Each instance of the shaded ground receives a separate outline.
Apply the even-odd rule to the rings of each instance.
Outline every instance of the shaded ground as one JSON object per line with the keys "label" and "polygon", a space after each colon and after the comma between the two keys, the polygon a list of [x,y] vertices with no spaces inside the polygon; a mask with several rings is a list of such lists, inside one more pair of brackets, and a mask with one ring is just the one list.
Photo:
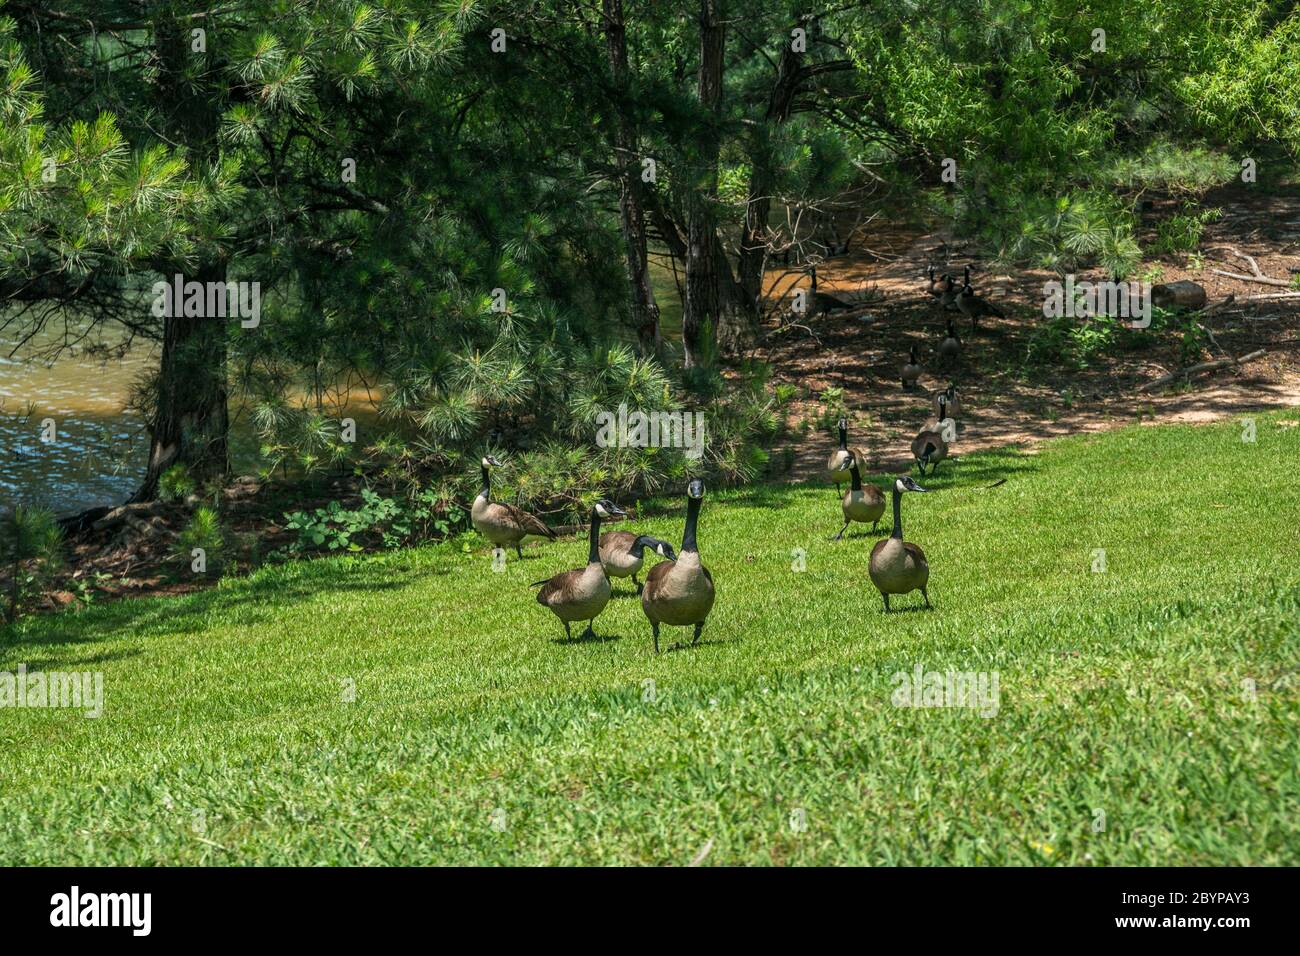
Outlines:
{"label": "shaded ground", "polygon": [[[1223,219],[1207,225],[1199,249],[1200,263],[1185,255],[1147,258],[1133,276],[1157,283],[1188,279],[1205,287],[1211,304],[1232,294],[1237,300],[1202,320],[1212,337],[1198,363],[1267,349],[1265,356],[1241,366],[1211,372],[1147,391],[1141,388],[1184,365],[1175,333],[1165,334],[1139,351],[1111,351],[1076,371],[1025,368],[1023,361],[1031,334],[1042,322],[1043,282],[1056,277],[1049,272],[992,270],[972,249],[944,232],[892,226],[855,237],[870,247],[828,260],[818,268],[819,289],[863,304],[860,308],[796,320],[804,327],[780,329],[773,318],[756,356],[772,364],[775,380],[801,385],[804,397],[792,404],[791,425],[815,421],[824,409],[822,394],[826,388],[842,388],[853,417],[851,438],[872,453],[872,470],[901,470],[910,463],[910,440],[930,414],[931,393],[955,382],[962,401],[956,453],[1105,429],[1141,420],[1209,421],[1265,408],[1300,405],[1300,298],[1257,298],[1286,293],[1289,289],[1217,275],[1213,269],[1249,275],[1249,265],[1229,248],[1253,257],[1264,275],[1289,282],[1300,263],[1300,195],[1266,195],[1237,188],[1208,197],[1205,205],[1223,208]],[[945,313],[926,291],[926,265],[958,275],[970,264],[975,288],[1009,316],[985,320],[980,335],[970,335],[969,322],[957,312]],[[831,443],[824,431],[813,428],[775,452],[792,454],[792,476],[797,480],[821,480]],[[961,363],[950,372],[937,367],[935,351],[952,317],[964,344]],[[898,373],[914,344],[926,369],[915,392],[904,391]],[[1164,200],[1143,214],[1143,246],[1154,238],[1156,222],[1175,211],[1174,202]],[[784,291],[794,279],[773,276],[774,285]],[[1083,273],[1077,279],[1103,280],[1103,275]]]}

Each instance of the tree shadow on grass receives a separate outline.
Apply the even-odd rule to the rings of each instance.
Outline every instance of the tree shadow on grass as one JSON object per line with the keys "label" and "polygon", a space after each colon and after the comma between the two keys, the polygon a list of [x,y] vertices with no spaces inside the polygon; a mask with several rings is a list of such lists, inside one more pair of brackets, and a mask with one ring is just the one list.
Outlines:
{"label": "tree shadow on grass", "polygon": [[240,580],[233,587],[216,587],[180,596],[128,599],[73,613],[67,612],[30,619],[24,631],[0,640],[0,657],[12,657],[22,649],[67,644],[95,644],[158,631],[174,634],[198,633],[210,627],[214,615],[230,614],[237,627],[244,628],[270,623],[284,615],[285,609],[308,601],[326,590],[332,593],[393,591],[406,587],[418,577],[447,572],[433,569],[405,570],[378,564],[372,568],[348,569],[334,567],[320,571],[309,567],[295,568],[295,578],[288,581],[273,571]]}

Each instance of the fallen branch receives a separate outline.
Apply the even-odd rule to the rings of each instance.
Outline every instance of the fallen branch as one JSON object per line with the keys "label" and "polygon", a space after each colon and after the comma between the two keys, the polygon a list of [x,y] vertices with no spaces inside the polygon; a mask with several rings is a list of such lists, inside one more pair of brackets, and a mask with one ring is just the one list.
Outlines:
{"label": "fallen branch", "polygon": [[1252,301],[1265,300],[1275,300],[1300,298],[1300,290],[1294,292],[1259,294],[1248,296],[1247,299]]}
{"label": "fallen branch", "polygon": [[1223,246],[1227,251],[1244,260],[1250,267],[1252,275],[1248,276],[1217,269],[1209,270],[1213,273],[1241,281],[1253,282],[1280,287],[1290,287],[1290,280],[1274,279],[1263,274],[1256,260],[1249,255],[1232,246]]}
{"label": "fallen branch", "polygon": [[1161,377],[1141,386],[1139,390],[1150,390],[1171,382],[1182,377],[1232,366],[1238,366],[1254,360],[1266,354],[1267,349],[1260,349],[1238,358],[1229,358],[1196,364]]}
{"label": "fallen branch", "polygon": [[1289,280],[1274,279],[1266,276],[1249,276],[1238,273],[1229,272],[1215,268],[1210,270],[1212,273],[1240,281],[1251,282],[1286,288],[1292,286]]}
{"label": "fallen branch", "polygon": [[1235,294],[1229,294],[1223,299],[1204,307],[1198,314],[1202,318],[1218,311],[1235,302],[1236,298]]}

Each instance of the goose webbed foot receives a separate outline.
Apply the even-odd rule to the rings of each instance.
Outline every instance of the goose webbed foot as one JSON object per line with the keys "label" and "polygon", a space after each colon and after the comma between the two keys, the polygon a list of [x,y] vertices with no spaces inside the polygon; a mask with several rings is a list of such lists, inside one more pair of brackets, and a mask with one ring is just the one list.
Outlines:
{"label": "goose webbed foot", "polygon": [[841,541],[845,532],[849,526],[849,522],[846,521],[844,525],[837,534],[830,538],[831,541]]}
{"label": "goose webbed foot", "polygon": [[597,635],[595,633],[593,627],[593,622],[589,621],[587,626],[580,636],[580,639],[595,639]]}
{"label": "goose webbed foot", "polygon": [[927,589],[923,587],[921,589],[925,603],[925,607],[928,609],[932,609],[932,606],[929,600],[928,595]]}
{"label": "goose webbed foot", "polygon": [[700,622],[694,625],[694,635],[690,646],[693,646],[698,643],[701,637],[704,622]]}

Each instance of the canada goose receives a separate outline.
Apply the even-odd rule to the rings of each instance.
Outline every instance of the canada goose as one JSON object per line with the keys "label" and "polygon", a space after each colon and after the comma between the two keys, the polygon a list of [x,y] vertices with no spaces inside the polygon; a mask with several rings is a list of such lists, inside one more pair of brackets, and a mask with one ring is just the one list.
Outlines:
{"label": "canada goose", "polygon": [[522,559],[521,540],[527,533],[554,539],[557,535],[538,518],[510,504],[490,501],[490,467],[499,467],[503,464],[492,455],[481,458],[482,486],[472,505],[471,520],[473,528],[495,545],[505,547],[513,545],[516,549],[518,557]]}
{"label": "canada goose", "polygon": [[849,479],[849,461],[853,458],[863,462],[867,460],[865,452],[860,448],[849,449],[847,445],[847,419],[841,418],[838,422],[839,443],[837,448],[828,459],[827,468],[828,479],[836,485],[837,497],[840,493],[840,484]]}
{"label": "canada goose", "polygon": [[927,265],[927,274],[928,282],[926,291],[932,298],[939,299],[942,293],[942,290],[934,265]]}
{"label": "canada goose", "polygon": [[950,319],[947,323],[947,334],[938,347],[938,354],[941,360],[949,364],[955,363],[961,358],[962,344],[960,338],[954,329],[953,323]]}
{"label": "canada goose", "polygon": [[874,533],[885,506],[883,493],[873,484],[864,487],[856,458],[850,455],[851,488],[844,496],[841,502],[844,525],[832,540],[840,541],[852,521],[870,522]]}
{"label": "canada goose", "polygon": [[907,475],[895,480],[892,496],[893,510],[893,529],[890,537],[879,542],[873,547],[869,562],[869,577],[883,596],[886,613],[890,611],[889,594],[906,594],[918,589],[922,592],[926,607],[930,608],[927,589],[929,572],[927,559],[922,549],[916,544],[904,541],[901,517],[901,499],[904,492],[927,492]]}
{"label": "canada goose", "polygon": [[531,587],[542,586],[536,597],[537,602],[551,609],[564,624],[566,636],[571,638],[570,621],[586,620],[588,624],[581,637],[594,636],[592,621],[603,611],[611,595],[611,585],[599,556],[599,527],[602,519],[626,514],[608,499],[600,499],[592,508],[590,529],[588,562],[585,567],[559,573],[546,580],[534,582]]}
{"label": "canada goose", "polygon": [[916,346],[912,345],[909,350],[909,361],[903,365],[901,372],[902,387],[906,390],[914,388],[923,370],[918,362]]}
{"label": "canada goose", "polygon": [[694,625],[693,645],[699,641],[704,623],[715,601],[715,590],[711,573],[701,564],[696,537],[698,518],[704,492],[703,481],[697,478],[688,483],[687,513],[680,555],[674,560],[662,561],[649,571],[641,597],[642,607],[652,626],[655,654],[659,653],[659,624],[678,625]]}
{"label": "canada goose", "polygon": [[851,304],[831,294],[818,291],[817,282],[816,266],[812,265],[809,270],[811,281],[811,295],[814,314],[827,313],[834,311],[852,309]]}
{"label": "canada goose", "polygon": [[1004,313],[985,299],[975,294],[967,280],[959,290],[956,299],[956,303],[962,314],[970,318],[972,332],[976,332],[978,328],[978,320],[984,316],[1006,317]]}
{"label": "canada goose", "polygon": [[945,459],[949,452],[948,437],[953,433],[949,430],[954,426],[944,424],[951,419],[946,406],[947,398],[943,392],[935,399],[938,406],[937,418],[925,424],[914,439],[911,446],[912,454],[923,477],[926,467],[930,467],[932,473],[937,463]]}
{"label": "canada goose", "polygon": [[956,302],[956,298],[960,288],[948,273],[941,276],[939,299],[941,307],[945,310],[953,311],[957,309]]}
{"label": "canada goose", "polygon": [[642,593],[643,587],[636,577],[643,564],[645,547],[649,547],[656,553],[665,558],[675,559],[675,551],[669,542],[646,535],[637,535],[629,531],[619,530],[605,533],[599,539],[600,560],[608,576],[621,578],[630,576],[638,594]]}
{"label": "canada goose", "polygon": [[954,384],[950,383],[946,389],[934,394],[932,406],[936,418],[940,421],[948,417],[956,417],[961,414],[961,406]]}

